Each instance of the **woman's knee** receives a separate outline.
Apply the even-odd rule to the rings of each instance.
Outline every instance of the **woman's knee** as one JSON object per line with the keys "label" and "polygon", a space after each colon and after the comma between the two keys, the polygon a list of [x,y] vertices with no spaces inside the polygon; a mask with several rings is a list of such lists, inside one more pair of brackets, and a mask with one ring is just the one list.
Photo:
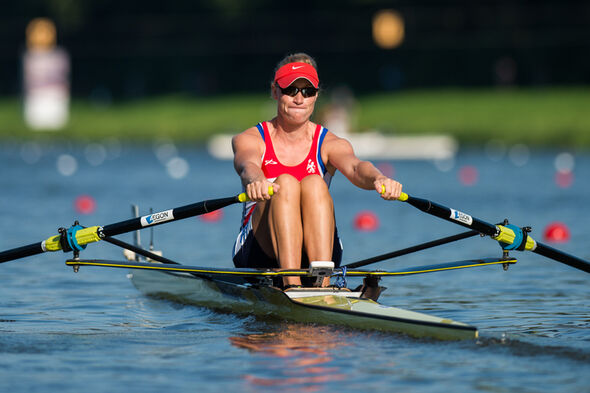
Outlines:
{"label": "woman's knee", "polygon": [[293,176],[289,174],[280,174],[274,181],[274,183],[280,184],[282,186],[295,186],[299,187],[299,181]]}
{"label": "woman's knee", "polygon": [[326,183],[323,178],[318,175],[310,175],[301,180],[301,192],[303,197],[308,197],[316,199],[319,198],[327,198],[331,199],[328,187]]}
{"label": "woman's knee", "polygon": [[276,178],[274,182],[280,186],[279,194],[285,195],[290,194],[300,194],[301,190],[301,186],[299,181],[293,176],[289,174],[282,174]]}

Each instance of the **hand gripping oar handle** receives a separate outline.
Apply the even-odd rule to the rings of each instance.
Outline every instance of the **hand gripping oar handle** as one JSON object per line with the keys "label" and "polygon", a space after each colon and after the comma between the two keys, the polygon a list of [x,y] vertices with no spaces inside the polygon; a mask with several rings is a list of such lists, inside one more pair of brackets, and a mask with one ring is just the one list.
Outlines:
{"label": "hand gripping oar handle", "polygon": [[[245,192],[235,196],[217,199],[208,200],[135,218],[103,226],[94,226],[86,228],[80,227],[60,230],[60,235],[56,235],[39,242],[1,252],[0,253],[0,263],[52,251],[64,250],[64,252],[83,249],[87,244],[99,241],[103,238],[117,235],[148,227],[162,224],[208,213],[233,204],[250,201]],[[272,197],[274,193],[273,188],[269,186],[269,193]]]}
{"label": "hand gripping oar handle", "polygon": [[454,223],[477,231],[498,241],[504,249],[528,250],[581,270],[590,273],[590,263],[580,258],[545,245],[536,241],[524,231],[514,226],[494,225],[464,213],[425,199],[412,197],[407,194],[402,192],[398,200],[409,204],[424,212]]}

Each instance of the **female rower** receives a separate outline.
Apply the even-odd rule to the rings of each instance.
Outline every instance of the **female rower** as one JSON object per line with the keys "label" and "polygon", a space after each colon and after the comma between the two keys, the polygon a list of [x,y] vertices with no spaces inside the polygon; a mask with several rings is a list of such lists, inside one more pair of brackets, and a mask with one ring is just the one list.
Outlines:
{"label": "female rower", "polygon": [[[272,120],[263,122],[235,136],[232,141],[235,168],[251,201],[244,206],[241,228],[234,247],[233,260],[236,267],[244,267],[293,269],[307,267],[309,261],[320,260],[332,260],[338,267],[343,253],[335,223],[333,202],[329,190],[330,181],[337,169],[357,187],[378,192],[384,200],[396,200],[400,195],[403,186],[398,182],[385,176],[370,162],[360,160],[354,153],[350,143],[310,120],[318,96],[319,80],[315,61],[308,54],[298,53],[286,57],[278,63],[271,86],[272,98],[277,101],[277,114]],[[300,277],[283,277],[285,287],[302,285]],[[271,199],[269,186],[275,191]]]}

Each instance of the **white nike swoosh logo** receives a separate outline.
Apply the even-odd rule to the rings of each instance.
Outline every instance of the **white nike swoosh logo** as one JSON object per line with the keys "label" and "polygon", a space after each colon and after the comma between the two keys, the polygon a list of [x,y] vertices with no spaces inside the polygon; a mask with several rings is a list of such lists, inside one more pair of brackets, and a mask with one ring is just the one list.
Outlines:
{"label": "white nike swoosh logo", "polygon": [[296,66],[298,67],[292,66],[292,70],[294,70],[304,67],[302,66]]}

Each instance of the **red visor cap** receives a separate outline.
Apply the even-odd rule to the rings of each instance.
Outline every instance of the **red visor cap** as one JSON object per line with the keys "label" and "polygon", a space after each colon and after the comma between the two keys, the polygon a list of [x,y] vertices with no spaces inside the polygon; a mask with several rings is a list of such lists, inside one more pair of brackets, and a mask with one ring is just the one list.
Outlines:
{"label": "red visor cap", "polygon": [[319,85],[319,78],[316,70],[311,64],[300,62],[292,62],[294,63],[289,63],[279,68],[276,73],[274,80],[281,88],[285,88],[291,85],[296,79],[303,78],[307,80],[317,89]]}

